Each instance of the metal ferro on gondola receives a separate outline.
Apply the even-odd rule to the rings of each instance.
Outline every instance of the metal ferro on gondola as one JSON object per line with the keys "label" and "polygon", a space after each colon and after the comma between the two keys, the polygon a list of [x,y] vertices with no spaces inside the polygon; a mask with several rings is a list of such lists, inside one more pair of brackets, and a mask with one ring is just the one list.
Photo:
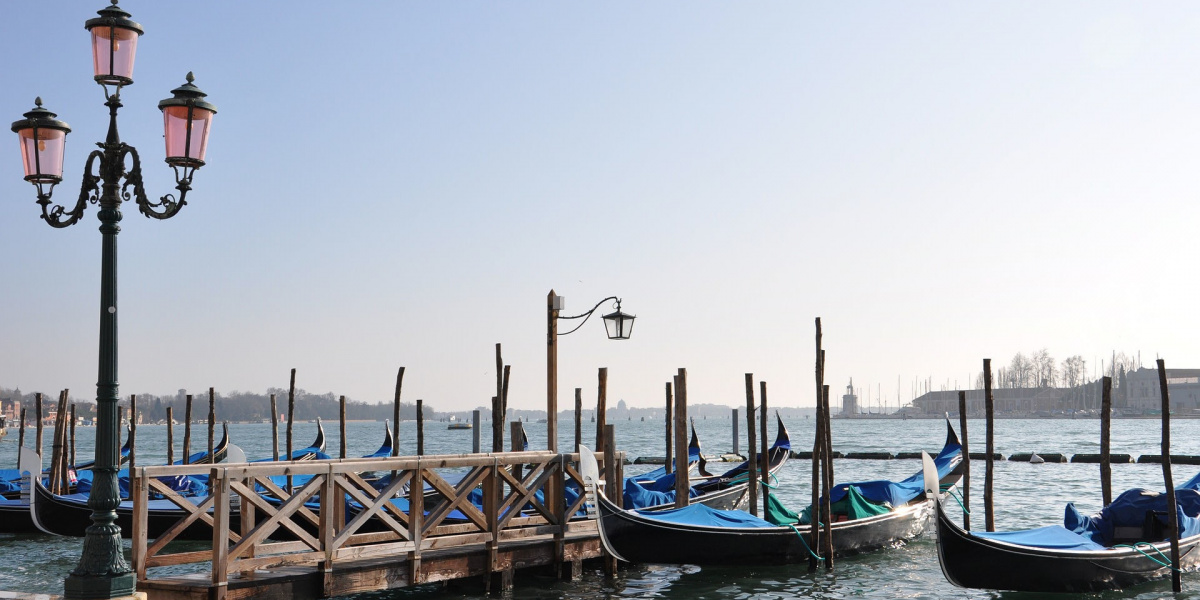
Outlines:
{"label": "metal ferro on gondola", "polygon": [[123,554],[119,527],[115,523],[120,498],[117,478],[119,430],[118,396],[117,283],[116,258],[121,202],[133,200],[142,214],[159,220],[173,217],[184,205],[195,171],[205,164],[208,137],[216,107],[204,99],[206,94],[193,84],[193,74],[187,73],[186,82],[158,105],[163,114],[167,164],[174,169],[178,198],[169,194],[155,201],[148,198],[143,187],[139,154],[134,147],[119,140],[117,118],[122,87],[131,85],[137,42],[144,29],[114,2],[84,24],[91,35],[95,81],[103,87],[109,114],[107,138],[87,156],[80,193],[72,209],[50,204],[54,186],[62,181],[65,139],[71,128],[43,105],[40,96],[24,118],[11,124],[19,139],[26,180],[35,186],[43,220],[52,227],[65,228],[80,221],[88,204],[98,204],[102,247],[95,479],[89,499],[92,524],[87,530],[80,562],[65,580],[65,597],[71,600],[111,598],[133,595],[135,584],[134,575]]}

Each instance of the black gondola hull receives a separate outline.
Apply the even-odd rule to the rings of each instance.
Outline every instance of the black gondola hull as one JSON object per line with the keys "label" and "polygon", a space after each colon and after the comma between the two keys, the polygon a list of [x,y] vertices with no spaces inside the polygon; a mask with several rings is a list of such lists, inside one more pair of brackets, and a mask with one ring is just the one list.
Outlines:
{"label": "black gondola hull", "polygon": [[[35,485],[31,512],[35,526],[42,531],[57,535],[73,537],[84,537],[86,528],[92,524],[91,517],[92,512],[86,503],[54,495],[40,482]],[[154,540],[188,514],[182,509],[150,509],[147,513],[147,537]],[[188,526],[176,539],[185,540],[212,540],[212,527],[198,520]],[[116,510],[117,516],[116,524],[121,528],[122,537],[128,539],[132,532],[132,505],[128,502],[123,502]],[[240,519],[237,511],[230,511],[230,529],[236,531],[240,529]]]}
{"label": "black gondola hull", "polygon": [[[707,527],[669,523],[619,509],[605,498],[600,498],[598,504],[602,541],[610,552],[629,562],[721,566],[806,563],[810,555],[807,543],[799,534],[807,535],[809,526],[758,528]],[[896,511],[870,518],[832,524],[835,556],[846,556],[899,545],[920,536],[924,531],[933,513],[932,503],[928,502],[907,505]]]}
{"label": "black gondola hull", "polygon": [[39,531],[34,524],[28,504],[5,503],[0,505],[0,532],[5,533],[38,533]]}
{"label": "black gondola hull", "polygon": [[[1060,551],[1007,544],[970,535],[951,520],[940,503],[937,509],[938,557],[944,576],[953,584],[966,588],[1031,592],[1077,593],[1123,588],[1150,580],[1169,576],[1171,570],[1156,563],[1144,554],[1131,549],[1118,549],[1098,551]],[[1181,569],[1194,570],[1200,562],[1200,535],[1180,540]],[[1170,553],[1168,541],[1153,545],[1167,557]],[[1145,545],[1142,549],[1151,555],[1157,554]]]}

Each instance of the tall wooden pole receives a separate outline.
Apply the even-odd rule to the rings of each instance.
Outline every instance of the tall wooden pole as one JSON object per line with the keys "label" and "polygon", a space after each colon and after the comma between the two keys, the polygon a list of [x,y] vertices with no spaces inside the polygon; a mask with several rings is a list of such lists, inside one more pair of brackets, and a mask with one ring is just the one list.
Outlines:
{"label": "tall wooden pole", "polygon": [[19,443],[18,448],[23,448],[25,441],[26,419],[26,413],[27,409],[25,407],[21,407],[19,413]]}
{"label": "tall wooden pole", "polygon": [[673,451],[674,441],[672,433],[673,429],[673,394],[671,382],[666,382],[665,389],[666,404],[665,409],[665,446],[664,467],[666,475],[673,472]]}
{"label": "tall wooden pole", "polygon": [[[547,419],[547,448],[552,452],[557,452],[557,405],[557,390],[558,386],[557,375],[557,324],[559,312],[555,307],[556,303],[556,294],[552,289],[547,295],[547,397],[546,401]],[[576,447],[572,452],[578,451]]]}
{"label": "tall wooden pole", "polygon": [[[811,471],[810,538],[810,550],[814,553],[822,552],[820,529],[820,491],[822,459],[824,419],[822,415],[823,408],[822,395],[823,372],[822,327],[819,316],[815,321],[815,365],[814,369],[816,386],[815,405],[815,430]],[[817,558],[810,556],[809,565],[809,572],[815,571],[819,564]]]}
{"label": "tall wooden pole", "polygon": [[346,404],[346,400],[344,395],[339,395],[339,413],[340,435],[340,458],[347,458],[347,437]]}
{"label": "tall wooden pole", "polygon": [[392,456],[399,456],[400,446],[400,440],[399,436],[400,430],[400,417],[401,397],[402,383],[405,371],[405,367],[401,366],[398,370],[396,382],[394,390],[392,430],[393,436],[393,445]]}
{"label": "tall wooden pole", "polygon": [[424,430],[423,399],[416,399],[416,415],[417,437],[417,456],[424,456]]}
{"label": "tall wooden pole", "polygon": [[[136,466],[136,440],[138,421],[138,416],[136,400],[136,395],[130,395],[129,444],[130,448],[129,469],[131,474]],[[75,408],[72,404],[71,411],[71,421],[72,453],[71,464],[74,464],[74,432]]]}
{"label": "tall wooden pole", "polygon": [[63,443],[62,439],[65,411],[65,396],[61,391],[58,400],[52,439],[51,463],[49,477],[51,492],[57,494],[62,494],[61,479],[61,468]]}
{"label": "tall wooden pole", "polygon": [[190,464],[191,450],[191,437],[192,407],[193,397],[190,393],[185,396],[185,420],[184,424],[183,453],[182,459],[184,464]]}
{"label": "tall wooden pole", "polygon": [[[286,455],[285,460],[291,460],[294,449],[294,424],[295,402],[295,390],[296,368],[291,368],[290,373],[288,399],[288,406],[287,419],[285,431]],[[291,481],[289,478],[289,492]]]}
{"label": "tall wooden pole", "polygon": [[690,483],[689,478],[687,420],[687,373],[685,368],[679,368],[675,380],[675,402],[674,427],[676,472],[675,487],[676,496],[674,505],[679,508],[688,506]]}
{"label": "tall wooden pole", "polygon": [[[70,445],[70,458],[68,464],[72,469],[77,464],[76,457],[76,405],[71,402],[70,409],[70,421],[69,425]],[[132,469],[134,465],[134,449],[133,436],[131,433],[131,443],[130,468]],[[136,425],[134,425],[134,433],[136,430]]]}
{"label": "tall wooden pole", "polygon": [[209,387],[209,408],[207,422],[208,447],[207,445],[209,463],[215,463],[214,449],[215,435],[215,398],[214,387]]}
{"label": "tall wooden pole", "polygon": [[478,453],[481,451],[481,410],[472,410],[472,453]]}
{"label": "tall wooden pole", "polygon": [[[823,429],[824,437],[824,447],[823,456],[825,464],[822,488],[824,524],[823,540],[826,571],[831,571],[834,567],[834,557],[831,524],[832,524],[831,495],[833,487],[833,462],[831,438],[831,409],[828,385],[824,385],[822,394],[824,425]],[[822,351],[822,365],[824,368],[824,351]]]}
{"label": "tall wooden pole", "polygon": [[985,516],[985,531],[990,532],[995,531],[993,502],[994,456],[994,399],[992,389],[992,376],[990,359],[984,358],[983,363],[985,390],[985,411],[986,415],[985,434],[985,473],[984,494]]}
{"label": "tall wooden pole", "polygon": [[505,365],[503,369],[503,384],[501,390],[501,406],[504,418],[507,418],[508,412],[508,405],[509,387],[511,371],[511,365]]}
{"label": "tall wooden pole", "polygon": [[598,448],[604,448],[604,438],[606,419],[606,401],[607,379],[607,368],[601,367],[598,371],[598,391],[596,415],[596,444]]}
{"label": "tall wooden pole", "polygon": [[35,417],[36,421],[35,432],[35,439],[36,451],[40,459],[43,455],[44,427],[43,418],[42,395],[39,391],[35,395]]}
{"label": "tall wooden pole", "polygon": [[1174,593],[1179,594],[1182,590],[1181,585],[1180,562],[1179,533],[1176,497],[1171,466],[1170,441],[1170,406],[1167,377],[1164,360],[1160,358],[1156,360],[1161,393],[1162,433],[1161,447],[1163,476],[1167,494],[1168,532],[1170,542],[1172,574],[1172,586]]}
{"label": "tall wooden pole", "polygon": [[270,417],[272,441],[272,461],[279,461],[279,440],[278,429],[279,417],[276,394],[272,393],[269,398],[270,404]]}
{"label": "tall wooden pole", "polygon": [[761,464],[760,475],[762,486],[761,494],[762,498],[762,514],[764,518],[768,515],[770,460],[768,445],[768,416],[767,385],[766,381],[760,381],[760,460]]}
{"label": "tall wooden pole", "polygon": [[572,453],[577,452],[579,447],[583,440],[582,437],[582,388],[575,388],[575,406],[574,437],[575,443],[571,451]]}
{"label": "tall wooden pole", "polygon": [[166,411],[167,431],[166,429],[167,443],[167,464],[170,465],[174,464],[174,448],[173,425],[174,421],[173,416],[173,407],[167,406]]}
{"label": "tall wooden pole", "polygon": [[746,399],[746,417],[748,425],[747,486],[749,510],[751,514],[757,516],[758,512],[758,458],[755,428],[755,405],[753,375],[749,372],[744,375]]}
{"label": "tall wooden pole", "polygon": [[1112,403],[1111,393],[1112,387],[1112,378],[1105,375],[1102,379],[1101,435],[1101,452],[1100,473],[1103,506],[1109,506],[1112,502],[1111,467],[1111,453],[1110,438]]}
{"label": "tall wooden pole", "polygon": [[970,531],[969,495],[970,475],[970,460],[968,444],[967,408],[966,391],[958,391],[961,451],[963,468],[962,487],[961,491],[964,513],[964,530]]}
{"label": "tall wooden pole", "polygon": [[496,453],[503,452],[503,434],[502,430],[504,421],[504,414],[502,407],[500,396],[492,396],[492,452]]}

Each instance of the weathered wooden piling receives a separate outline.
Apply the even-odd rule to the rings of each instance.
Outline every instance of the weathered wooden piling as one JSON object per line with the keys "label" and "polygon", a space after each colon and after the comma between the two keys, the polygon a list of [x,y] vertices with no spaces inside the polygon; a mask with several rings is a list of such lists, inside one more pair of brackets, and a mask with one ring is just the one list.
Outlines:
{"label": "weathered wooden piling", "polygon": [[[68,465],[73,469],[77,463],[76,458],[76,405],[72,402],[70,408],[70,416],[69,429],[70,443],[69,447],[70,451]],[[134,467],[134,452],[133,437],[132,434],[130,438],[131,442],[130,468]]]}
{"label": "weathered wooden piling", "polygon": [[732,408],[731,418],[732,430],[732,440],[731,453],[737,455],[741,454],[740,446],[739,423],[739,408]]}
{"label": "weathered wooden piling", "polygon": [[[515,452],[519,452],[524,451],[522,440],[524,436],[523,423],[519,420],[510,422],[510,451]],[[519,481],[523,479],[523,470],[522,465],[514,465],[512,473],[515,479]]]}
{"label": "weathered wooden piling", "polygon": [[36,421],[35,432],[35,437],[36,451],[40,459],[43,457],[44,426],[43,419],[42,393],[38,392],[35,395],[35,417]]}
{"label": "weathered wooden piling", "polygon": [[279,461],[279,444],[278,427],[279,417],[276,394],[272,393],[269,397],[270,407],[270,417],[272,441],[272,461]]}
{"label": "weathered wooden piling", "polygon": [[596,425],[596,446],[599,448],[604,448],[604,441],[606,418],[607,367],[602,367],[598,369],[598,388],[596,415],[595,419]]}
{"label": "weathered wooden piling", "polygon": [[963,470],[961,493],[964,513],[963,517],[964,531],[970,531],[969,491],[970,481],[970,462],[968,440],[967,412],[966,391],[958,391],[961,453]]}
{"label": "weathered wooden piling", "polygon": [[424,424],[423,403],[423,399],[416,399],[416,425],[417,447],[417,455],[420,456],[424,455]]}
{"label": "weathered wooden piling", "polygon": [[492,452],[503,452],[503,436],[502,429],[504,421],[504,414],[502,408],[500,396],[492,396],[492,420],[491,424],[492,434]]}
{"label": "weathered wooden piling", "polygon": [[1168,533],[1170,542],[1170,550],[1172,585],[1174,593],[1179,594],[1182,590],[1181,586],[1179,532],[1176,496],[1171,468],[1170,441],[1170,404],[1167,378],[1164,359],[1156,360],[1161,393],[1162,432],[1161,439],[1162,453],[1163,457],[1162,464],[1163,476],[1167,494]]}
{"label": "weathered wooden piling", "polygon": [[810,551],[809,572],[815,571],[819,564],[816,554],[821,552],[820,517],[820,476],[822,461],[823,436],[822,431],[824,420],[822,416],[822,402],[821,398],[822,390],[823,366],[822,333],[821,322],[819,316],[815,321],[815,365],[814,370],[816,383],[815,410],[815,431],[812,455],[809,547]]}
{"label": "weathered wooden piling", "polygon": [[756,443],[755,422],[755,406],[753,373],[746,373],[744,377],[745,381],[747,432],[748,439],[747,466],[747,485],[749,512],[753,515],[758,516],[758,452]]}
{"label": "weathered wooden piling", "polygon": [[[622,504],[623,485],[621,467],[617,458],[615,439],[615,425],[605,424],[603,453],[604,451],[604,469],[606,484],[606,494],[609,500],[618,505]],[[605,554],[604,568],[606,575],[610,577],[616,575],[618,564],[617,559],[611,555]],[[685,492],[684,497],[688,497]]]}
{"label": "weathered wooden piling", "polygon": [[666,382],[665,387],[665,444],[664,467],[664,473],[668,474],[673,472],[673,448],[674,444],[673,433],[673,401],[672,382]]}
{"label": "weathered wooden piling", "polygon": [[[396,383],[394,390],[392,430],[393,436],[393,441],[392,456],[399,456],[400,448],[400,439],[399,437],[401,416],[400,418],[401,399],[402,383],[406,368],[402,366],[398,368]],[[474,430],[478,431],[479,427],[478,421],[474,426]],[[478,452],[478,446],[475,451]]]}
{"label": "weathered wooden piling", "polygon": [[689,482],[687,408],[687,373],[685,368],[679,368],[674,379],[675,397],[674,423],[675,461],[676,476],[675,481],[675,506],[679,508],[689,506]]}
{"label": "weathered wooden piling", "polygon": [[174,465],[174,449],[173,426],[174,422],[173,415],[173,407],[167,405],[166,410],[166,419],[167,423],[166,436],[167,465]]}
{"label": "weathered wooden piling", "polygon": [[1100,472],[1103,506],[1111,505],[1112,499],[1111,468],[1111,453],[1110,438],[1112,403],[1111,393],[1112,387],[1112,378],[1105,375],[1102,379],[1101,435]]}
{"label": "weathered wooden piling", "polygon": [[[286,429],[286,449],[287,455],[285,460],[291,461],[294,450],[294,424],[295,402],[295,390],[296,368],[290,369],[288,403],[288,409]],[[286,479],[286,489],[289,494],[292,493],[294,481],[290,473]]]}
{"label": "weathered wooden piling", "polygon": [[[558,413],[557,394],[558,390],[557,365],[557,322],[560,315],[558,306],[563,306],[554,290],[550,290],[547,297],[547,419],[546,424],[548,451],[557,452],[558,432],[557,421]],[[577,446],[569,451],[578,452]]]}
{"label": "weathered wooden piling", "polygon": [[[19,442],[18,449],[25,447],[26,413],[27,409],[25,407],[21,407],[19,414]],[[19,451],[18,453],[18,461],[19,459]]]}
{"label": "weathered wooden piling", "polygon": [[768,417],[767,385],[766,381],[760,381],[760,416],[759,420],[760,428],[760,476],[762,484],[761,494],[762,498],[762,514],[764,518],[768,515],[770,463],[770,457],[768,447],[767,425]]}
{"label": "weathered wooden piling", "polygon": [[208,408],[209,406],[207,421],[207,450],[210,463],[215,462],[214,449],[215,451],[215,424],[216,420],[215,411],[215,395],[214,388],[210,387],[208,391],[209,399]]}
{"label": "weathered wooden piling", "polygon": [[65,493],[62,486],[62,468],[63,440],[65,409],[65,396],[61,391],[58,400],[52,439],[52,446],[50,470],[48,478],[51,492],[57,494]]}
{"label": "weathered wooden piling", "polygon": [[346,428],[347,424],[346,415],[346,399],[344,395],[339,395],[339,412],[340,446],[340,458],[347,458],[347,432]]}
{"label": "weathered wooden piling", "polygon": [[574,446],[570,449],[572,453],[577,452],[583,440],[582,435],[582,388],[575,388],[574,432]]}
{"label": "weathered wooden piling", "polygon": [[985,532],[995,532],[993,492],[994,467],[993,463],[994,449],[994,399],[992,389],[991,359],[985,358],[983,364],[985,391],[985,444],[986,448],[984,494],[985,518]]}
{"label": "weathered wooden piling", "polygon": [[[136,395],[131,395],[130,398],[129,445],[130,449],[129,468],[131,473],[136,466],[136,441],[138,418]],[[71,464],[75,464],[74,447],[74,431],[75,409],[74,405],[71,406],[71,415],[72,457]]]}
{"label": "weathered wooden piling", "polygon": [[185,399],[184,439],[183,437],[182,456],[183,464],[190,464],[191,448],[191,432],[193,397],[191,394],[186,394]]}
{"label": "weathered wooden piling", "polygon": [[479,453],[481,449],[481,411],[477,409],[472,411],[472,453]]}
{"label": "weathered wooden piling", "polygon": [[[823,385],[822,394],[824,425],[824,442],[823,457],[824,463],[822,488],[824,525],[824,544],[825,566],[827,571],[833,571],[835,561],[833,552],[831,495],[834,483],[834,478],[831,433],[831,409],[828,385]],[[824,356],[821,363],[824,369]]]}

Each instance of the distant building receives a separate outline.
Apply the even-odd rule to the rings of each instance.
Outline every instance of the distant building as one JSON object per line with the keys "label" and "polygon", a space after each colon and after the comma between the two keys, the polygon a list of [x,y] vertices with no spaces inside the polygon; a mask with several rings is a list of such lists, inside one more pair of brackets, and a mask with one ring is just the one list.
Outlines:
{"label": "distant building", "polygon": [[[1136,410],[1161,410],[1161,394],[1158,370],[1144,367],[1125,373],[1125,407]],[[1200,410],[1200,369],[1165,369],[1172,411],[1191,412]]]}
{"label": "distant building", "polygon": [[852,417],[858,414],[857,396],[854,394],[853,381],[851,378],[847,388],[847,393],[842,396],[842,409],[841,413],[843,416]]}

